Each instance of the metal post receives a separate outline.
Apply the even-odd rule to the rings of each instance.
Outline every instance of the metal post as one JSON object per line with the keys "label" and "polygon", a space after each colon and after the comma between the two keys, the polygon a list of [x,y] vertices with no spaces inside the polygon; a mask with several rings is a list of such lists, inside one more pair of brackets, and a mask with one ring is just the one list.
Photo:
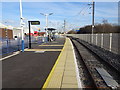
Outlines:
{"label": "metal post", "polygon": [[89,44],[91,41],[91,34],[89,34]]}
{"label": "metal post", "polygon": [[110,44],[109,51],[111,51],[112,45],[112,33],[110,33]]}
{"label": "metal post", "polygon": [[46,30],[48,27],[48,15],[46,13],[45,17],[46,15]]}
{"label": "metal post", "polygon": [[93,0],[92,5],[92,42],[93,44],[93,39],[94,27],[94,10],[95,2]]}
{"label": "metal post", "polygon": [[48,15],[52,15],[53,13],[46,14],[40,13],[42,15],[46,16],[46,28],[45,26],[46,33],[46,35],[49,39],[48,34],[49,34],[48,31]]}
{"label": "metal post", "polygon": [[86,37],[87,43],[88,41],[88,33]]}
{"label": "metal post", "polygon": [[64,20],[64,34],[65,32],[66,20]]}
{"label": "metal post", "polygon": [[103,48],[103,32],[101,35],[101,48]]}
{"label": "metal post", "polygon": [[97,33],[96,35],[96,46],[97,44]]}
{"label": "metal post", "polygon": [[31,49],[31,26],[30,28],[31,23],[32,22],[28,21],[29,27],[29,49]]}
{"label": "metal post", "polygon": [[49,37],[48,30],[48,16],[49,15],[45,14],[46,18],[46,31],[47,41],[49,41]]}
{"label": "metal post", "polygon": [[22,52],[24,52],[24,36],[23,25],[22,26],[23,22],[22,11],[22,4],[21,0],[20,1],[20,23],[21,29],[22,41]]}
{"label": "metal post", "polygon": [[87,36],[85,33],[85,41],[87,42],[86,36]]}

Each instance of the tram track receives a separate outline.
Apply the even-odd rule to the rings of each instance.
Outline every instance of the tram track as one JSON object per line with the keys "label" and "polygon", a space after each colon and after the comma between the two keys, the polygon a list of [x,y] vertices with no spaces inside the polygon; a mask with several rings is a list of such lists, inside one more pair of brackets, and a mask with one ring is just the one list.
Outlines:
{"label": "tram track", "polygon": [[[81,73],[80,72],[80,77],[82,77],[83,87],[86,88],[95,88],[99,90],[103,89],[107,90],[105,89],[110,90],[118,90],[120,82],[119,83],[120,79],[119,81],[119,75],[117,75],[117,71],[114,70],[113,66],[109,66],[105,61],[98,57],[98,55],[92,51],[87,47],[81,43],[78,39],[71,37],[70,38],[73,44],[77,55],[77,59],[79,62],[79,69]],[[108,80],[107,80],[105,76],[101,74],[102,72],[106,73],[107,77],[108,77]],[[107,81],[110,79],[111,80],[112,80],[111,82]],[[113,85],[111,85],[112,83],[113,82]]]}

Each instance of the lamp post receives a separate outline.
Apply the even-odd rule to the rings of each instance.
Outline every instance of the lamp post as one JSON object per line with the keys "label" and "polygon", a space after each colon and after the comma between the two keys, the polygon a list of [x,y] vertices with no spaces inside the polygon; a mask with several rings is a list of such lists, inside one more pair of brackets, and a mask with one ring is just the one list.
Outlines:
{"label": "lamp post", "polygon": [[93,44],[93,40],[94,28],[94,8],[95,4],[94,0],[92,2],[92,42]]}
{"label": "lamp post", "polygon": [[20,24],[21,30],[22,40],[22,44],[21,42],[22,46],[22,52],[24,52],[24,34],[23,27],[23,23],[22,10],[22,4],[21,0],[20,1]]}
{"label": "lamp post", "polygon": [[91,43],[93,43],[93,39],[94,29],[95,24],[94,26],[94,16],[95,8],[95,4],[94,0],[92,0],[92,4],[88,4],[88,5],[92,5],[92,34],[91,32],[92,36],[91,39]]}
{"label": "lamp post", "polygon": [[66,20],[64,20],[64,33],[65,35],[66,24]]}
{"label": "lamp post", "polygon": [[[46,26],[45,28],[46,32],[47,37],[48,35],[48,16],[54,14],[52,13],[46,14],[40,13],[40,14],[45,16],[46,18]],[[49,38],[49,37],[48,36],[48,38]]]}

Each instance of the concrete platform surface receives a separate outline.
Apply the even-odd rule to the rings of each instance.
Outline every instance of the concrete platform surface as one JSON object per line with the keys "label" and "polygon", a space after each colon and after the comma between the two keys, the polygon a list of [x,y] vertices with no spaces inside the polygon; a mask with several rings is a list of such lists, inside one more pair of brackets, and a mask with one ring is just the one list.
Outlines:
{"label": "concrete platform surface", "polygon": [[[2,63],[2,87],[5,88],[42,88],[43,85],[56,61],[63,47],[65,40],[64,38],[58,38],[56,41],[48,43],[42,44],[47,46],[40,46],[37,44],[32,44],[32,49],[28,49],[24,52],[19,53],[19,54],[6,59],[1,61]],[[57,45],[55,46],[50,46],[52,45]],[[32,50],[33,48],[35,50]],[[49,51],[48,49],[49,47]]]}
{"label": "concrete platform surface", "polygon": [[59,56],[56,62],[49,75],[43,87],[43,89],[46,88],[79,88],[78,83],[78,81],[76,69],[75,59],[75,55],[73,51],[72,43],[71,43],[70,39],[67,38],[63,49],[62,50],[62,51]]}

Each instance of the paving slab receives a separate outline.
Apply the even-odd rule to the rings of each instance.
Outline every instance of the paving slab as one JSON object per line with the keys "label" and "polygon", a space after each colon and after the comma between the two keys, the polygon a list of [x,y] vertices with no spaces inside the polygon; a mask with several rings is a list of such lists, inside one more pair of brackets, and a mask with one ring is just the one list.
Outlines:
{"label": "paving slab", "polygon": [[60,89],[69,88],[78,88],[78,83],[76,70],[75,63],[75,59],[73,50],[74,50],[72,47],[72,42],[71,44],[70,39],[66,38],[66,41],[61,53],[60,54],[59,59],[58,57],[57,61],[52,69],[52,70],[49,75],[43,87],[43,89],[46,88],[62,88]]}

